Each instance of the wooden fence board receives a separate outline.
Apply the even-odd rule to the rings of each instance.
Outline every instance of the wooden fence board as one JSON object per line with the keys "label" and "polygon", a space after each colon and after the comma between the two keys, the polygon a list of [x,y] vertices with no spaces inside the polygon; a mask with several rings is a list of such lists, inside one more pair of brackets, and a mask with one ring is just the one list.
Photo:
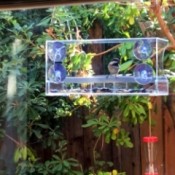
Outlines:
{"label": "wooden fence board", "polygon": [[133,129],[133,142],[134,146],[133,151],[133,164],[132,162],[133,168],[133,175],[141,175],[142,168],[141,163],[141,147],[140,132],[140,128],[139,126],[135,126]]}
{"label": "wooden fence board", "polygon": [[140,175],[141,173],[141,164],[140,160],[141,156],[140,151],[140,135],[139,126],[133,126],[135,127],[130,126],[130,128],[128,125],[127,129],[130,133],[131,138],[134,145],[134,147],[130,149],[131,148],[122,148],[121,151],[121,162],[120,162],[123,172],[124,170],[127,174],[128,175]]}
{"label": "wooden fence board", "polygon": [[[175,129],[174,120],[170,113],[170,109],[166,107],[161,97],[156,97],[152,113],[151,114],[152,119],[155,120],[155,125],[152,129],[152,135],[158,136],[159,140],[157,149],[158,155],[157,153],[157,158],[156,165],[159,171],[159,175],[174,175],[175,171],[175,165],[174,167],[175,157],[175,151],[174,147],[175,143]],[[101,147],[102,143],[101,140],[97,146],[97,150],[100,151],[103,160],[110,161],[114,162],[114,168],[127,172],[127,175],[144,175],[146,165],[145,158],[145,154],[143,150],[143,144],[141,144],[142,137],[148,135],[148,122],[145,122],[141,125],[132,127],[126,126],[126,129],[131,133],[131,137],[134,144],[134,149],[118,148],[112,143],[108,145],[104,145],[102,150]],[[85,170],[90,167],[94,165],[93,162],[93,149],[97,138],[93,136],[91,128],[86,128],[82,129],[81,127],[82,123],[81,119],[76,117],[72,120],[71,118],[67,120],[66,129],[66,134],[70,144],[68,152],[72,156],[78,159],[82,164]]]}
{"label": "wooden fence board", "polygon": [[174,167],[175,161],[175,148],[174,150],[175,142],[175,130],[174,123],[172,119],[172,117],[169,112],[167,108],[164,108],[165,113],[164,118],[165,135],[165,175],[174,175],[175,173],[175,165]]}

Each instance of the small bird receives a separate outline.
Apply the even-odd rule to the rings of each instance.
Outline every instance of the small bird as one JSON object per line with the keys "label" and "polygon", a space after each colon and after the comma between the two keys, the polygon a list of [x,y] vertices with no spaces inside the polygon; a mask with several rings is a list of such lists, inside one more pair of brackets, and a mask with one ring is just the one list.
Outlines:
{"label": "small bird", "polygon": [[120,60],[119,58],[114,58],[109,62],[108,66],[108,70],[111,75],[117,75],[119,70],[119,66]]}

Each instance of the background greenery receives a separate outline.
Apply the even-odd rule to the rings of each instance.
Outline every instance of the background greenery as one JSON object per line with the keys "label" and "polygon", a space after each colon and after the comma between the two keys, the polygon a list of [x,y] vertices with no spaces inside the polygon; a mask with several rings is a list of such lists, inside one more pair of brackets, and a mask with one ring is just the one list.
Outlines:
{"label": "background greenery", "polygon": [[[16,11],[0,11],[0,110],[1,138],[8,137],[15,143],[16,147],[12,160],[15,165],[15,174],[19,175],[23,175],[27,174],[32,175],[62,175],[67,174],[71,175],[86,174],[107,174],[115,168],[112,163],[108,162],[110,168],[102,169],[103,165],[98,158],[94,145],[94,159],[96,162],[95,167],[89,167],[89,169],[84,169],[79,161],[67,155],[67,141],[63,132],[65,120],[65,117],[77,116],[81,118],[84,123],[82,127],[87,128],[91,127],[94,134],[97,138],[97,143],[100,138],[105,138],[106,144],[113,142],[118,146],[133,148],[133,144],[128,131],[123,128],[123,122],[133,126],[144,122],[147,118],[147,110],[148,98],[144,97],[100,97],[93,99],[86,97],[45,97],[45,41],[49,39],[77,39],[77,31],[81,30],[79,36],[85,39],[89,37],[89,30],[96,21],[101,24],[104,38],[139,37],[143,35],[139,27],[138,18],[148,19],[147,13],[139,9],[135,6],[124,6],[113,3],[100,4],[76,6],[62,6],[46,9],[39,9]],[[14,96],[7,96],[8,77],[12,75],[17,78],[10,86],[16,88],[16,92]],[[172,59],[166,62],[167,66],[174,70],[174,55],[169,54]],[[82,107],[90,110],[85,118],[81,114]],[[14,128],[16,135],[9,135],[8,128]],[[39,150],[46,150],[50,153],[46,158]],[[4,167],[4,174],[11,174],[10,170]],[[113,170],[114,175],[117,170]],[[122,69],[127,69],[127,66]]]}

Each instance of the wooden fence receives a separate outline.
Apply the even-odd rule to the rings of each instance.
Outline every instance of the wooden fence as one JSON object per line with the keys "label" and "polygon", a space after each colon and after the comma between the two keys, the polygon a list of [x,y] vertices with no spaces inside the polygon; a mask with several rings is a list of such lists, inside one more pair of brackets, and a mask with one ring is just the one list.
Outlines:
{"label": "wooden fence", "polygon": [[[175,95],[171,94],[167,97],[152,97],[154,104],[151,117],[157,122],[153,130],[153,135],[158,136],[159,140],[157,150],[157,156],[156,165],[158,169],[160,175],[175,175],[175,165],[174,167],[175,159],[175,148],[174,150],[175,142]],[[97,148],[101,155],[103,160],[107,161],[111,161],[114,163],[114,167],[121,171],[125,171],[129,175],[144,175],[146,165],[145,156],[141,142],[143,136],[148,135],[148,124],[146,121],[144,124],[135,126],[126,126],[126,127],[130,133],[134,146],[132,149],[121,148],[117,148],[113,143],[109,144],[99,144]],[[96,139],[93,135],[91,129],[82,128],[83,120],[75,116],[71,118],[66,118],[66,125],[64,131],[69,143],[68,148],[68,152],[69,156],[73,157],[79,160],[82,164],[84,169],[86,169],[93,165],[93,149]],[[100,24],[94,22],[94,27],[89,31],[91,38],[101,38],[103,33]],[[93,67],[96,73],[101,73],[99,67],[98,61],[102,59],[100,57],[94,60]],[[94,48],[97,53],[102,51],[100,47],[98,48]],[[82,116],[86,114],[86,111],[82,112]],[[97,65],[97,67],[94,66]]]}
{"label": "wooden fence", "polygon": [[[151,133],[159,138],[157,149],[157,158],[155,163],[160,175],[174,175],[175,171],[175,165],[174,167],[175,157],[175,148],[174,150],[175,142],[175,121],[174,123],[175,115],[175,96],[171,95],[166,99],[166,103],[164,102],[165,100],[163,97],[153,97],[154,103],[152,114],[152,118],[156,123]],[[131,149],[127,148],[118,148],[112,143],[108,145],[104,144],[102,148],[101,145],[98,145],[98,151],[100,151],[104,160],[113,162],[115,167],[120,170],[127,172],[127,175],[143,175],[145,168],[146,164],[142,141],[142,137],[148,135],[148,124],[146,121],[144,124],[133,127],[129,126],[126,126],[129,131],[130,131],[132,140],[135,146]],[[93,135],[90,129],[85,129],[81,128],[82,122],[81,118],[74,117],[67,119],[65,131],[67,138],[69,141],[68,149],[69,155],[79,160],[83,164],[84,168],[88,168],[89,166],[93,165],[93,149],[96,139]]]}
{"label": "wooden fence", "polygon": [[[175,148],[174,150],[175,142],[175,96],[170,91],[170,95],[166,97],[152,97],[153,104],[153,109],[151,113],[151,117],[156,123],[153,128],[152,135],[158,136],[159,140],[157,148],[157,154],[156,165],[158,169],[160,175],[175,175],[175,168],[174,164],[175,160]],[[118,148],[112,144],[107,145],[103,145],[103,149],[101,149],[101,145],[99,145],[98,150],[100,150],[103,159],[107,161],[112,161],[117,169],[124,171],[129,175],[144,175],[146,165],[145,156],[143,148],[143,144],[141,143],[142,137],[148,135],[148,124],[146,121],[144,124],[133,127],[129,126],[126,126],[131,135],[132,140],[134,144],[134,148],[130,149],[122,148]],[[74,157],[78,159],[83,164],[84,168],[86,168],[93,164],[93,149],[96,139],[93,135],[90,129],[84,129],[81,127],[82,123],[82,120],[76,117],[72,117],[74,118],[67,119],[67,125],[65,131],[66,131],[66,135],[69,141],[69,155]],[[102,38],[102,28],[96,20],[93,27],[89,31],[90,38]],[[98,68],[102,59],[99,56],[93,63],[93,68],[97,74],[100,73]],[[102,48],[98,47],[92,51],[97,53],[102,51]]]}

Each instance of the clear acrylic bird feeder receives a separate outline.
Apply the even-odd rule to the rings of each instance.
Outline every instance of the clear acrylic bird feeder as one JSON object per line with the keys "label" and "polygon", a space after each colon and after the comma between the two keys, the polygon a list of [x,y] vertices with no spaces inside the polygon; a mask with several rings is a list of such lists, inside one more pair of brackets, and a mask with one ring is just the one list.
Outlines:
{"label": "clear acrylic bird feeder", "polygon": [[146,159],[146,166],[144,175],[159,175],[158,170],[156,166],[157,151],[157,147],[158,137],[154,136],[145,136],[147,137],[143,137],[144,150]]}
{"label": "clear acrylic bird feeder", "polygon": [[[134,38],[112,39],[100,39],[78,40],[50,40],[46,41],[45,53],[46,57],[45,81],[46,87],[46,95],[51,96],[83,95],[142,95],[157,96],[168,95],[169,84],[163,68],[163,60],[164,52],[168,43],[166,39],[159,38]],[[97,47],[100,46],[105,54],[102,55],[103,60],[108,59],[112,59],[116,57],[120,57],[119,72],[115,75],[109,75],[109,71],[101,71],[105,73],[98,75],[94,74],[91,65],[90,67],[91,60],[97,53],[91,53],[89,48]],[[107,70],[107,65],[105,62],[102,69]]]}

